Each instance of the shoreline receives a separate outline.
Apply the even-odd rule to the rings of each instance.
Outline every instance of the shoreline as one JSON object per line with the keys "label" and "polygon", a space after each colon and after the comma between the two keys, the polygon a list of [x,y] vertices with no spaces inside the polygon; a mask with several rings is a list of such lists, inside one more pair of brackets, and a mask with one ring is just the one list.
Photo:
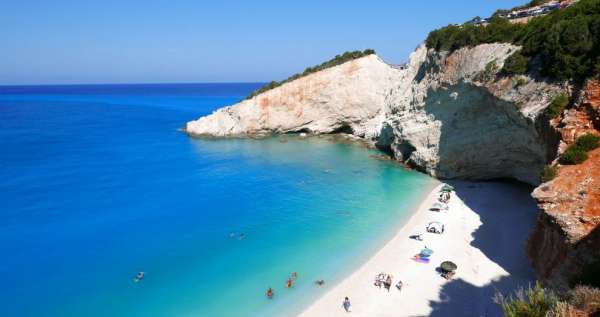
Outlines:
{"label": "shoreline", "polygon": [[[525,285],[533,280],[533,274],[527,260],[519,237],[526,237],[531,227],[527,227],[535,218],[538,209],[526,199],[532,200],[526,192],[511,184],[490,182],[481,183],[457,182],[457,191],[453,192],[447,212],[436,212],[428,210],[436,200],[443,183],[437,185],[424,198],[410,217],[382,247],[357,269],[303,310],[300,317],[325,316],[347,316],[341,305],[345,296],[350,297],[352,316],[415,316],[472,315],[501,316],[499,309],[491,299],[497,291],[508,290],[520,285]],[[458,266],[457,275],[448,282],[434,270],[446,259],[455,262]],[[393,275],[391,291],[373,285],[375,276],[382,272]],[[434,250],[430,264],[417,263],[411,258],[426,246]],[[485,234],[483,239],[476,241],[481,231],[499,234],[496,224],[503,223],[509,224],[516,221],[521,224],[506,229],[506,234],[496,239],[493,234]],[[439,235],[425,232],[425,226],[432,221],[439,221],[445,224],[445,234]],[[504,216],[498,209],[512,208],[504,220],[494,218]],[[425,241],[412,240],[409,235],[422,233]],[[401,291],[394,287],[400,279],[404,285]],[[503,199],[507,195],[515,199]],[[443,310],[443,314],[435,313]]]}

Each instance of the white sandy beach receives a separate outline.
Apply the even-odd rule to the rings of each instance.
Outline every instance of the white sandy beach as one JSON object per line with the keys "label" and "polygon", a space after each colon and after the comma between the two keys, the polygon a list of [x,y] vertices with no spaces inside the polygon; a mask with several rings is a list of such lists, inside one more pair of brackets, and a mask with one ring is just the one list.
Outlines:
{"label": "white sandy beach", "polygon": [[[524,245],[536,217],[536,205],[529,196],[529,189],[519,185],[490,182],[473,183],[469,182],[452,182],[456,189],[449,203],[449,211],[440,213],[428,210],[438,197],[439,186],[430,193],[413,216],[390,241],[363,265],[340,283],[332,287],[325,295],[315,302],[302,313],[302,317],[368,316],[502,316],[499,309],[491,297],[498,291],[506,292],[520,285],[526,285],[534,278],[524,252]],[[447,281],[436,272],[436,268],[446,259],[458,264],[457,273],[453,280]],[[375,276],[381,272],[393,275],[393,284],[389,292],[373,285]],[[411,259],[425,246],[434,250],[430,264],[417,263]],[[440,235],[425,232],[426,225],[432,221],[439,221],[445,224],[445,233]],[[349,297],[352,304],[351,313],[346,313],[341,305],[345,296]],[[408,238],[414,233],[423,233],[424,241],[420,242]],[[398,291],[394,286],[400,278],[404,284],[402,291]]]}

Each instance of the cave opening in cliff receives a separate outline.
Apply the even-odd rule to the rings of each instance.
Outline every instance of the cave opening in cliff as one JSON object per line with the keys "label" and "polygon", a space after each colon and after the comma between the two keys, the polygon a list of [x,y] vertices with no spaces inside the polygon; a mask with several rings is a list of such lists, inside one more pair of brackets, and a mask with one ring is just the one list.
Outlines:
{"label": "cave opening in cliff", "polygon": [[331,134],[341,134],[339,133],[348,134],[353,134],[354,132],[353,128],[348,124],[346,123],[344,123],[338,127],[331,132]]}

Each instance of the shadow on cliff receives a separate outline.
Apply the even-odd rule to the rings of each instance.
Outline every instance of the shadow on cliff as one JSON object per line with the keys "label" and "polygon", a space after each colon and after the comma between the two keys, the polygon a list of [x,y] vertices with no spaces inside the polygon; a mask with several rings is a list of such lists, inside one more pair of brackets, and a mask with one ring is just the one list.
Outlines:
{"label": "shadow on cliff", "polygon": [[525,243],[533,227],[537,213],[537,207],[534,201],[530,196],[531,187],[521,183],[511,182],[474,182],[453,181],[447,182],[455,187],[456,193],[466,205],[478,214],[482,224],[473,234],[472,246],[478,249],[488,258],[510,274],[493,281],[481,287],[460,279],[460,266],[456,279],[445,284],[440,291],[440,300],[429,302],[432,309],[430,316],[503,316],[499,306],[493,302],[494,295],[498,292],[505,294],[510,293],[520,286],[526,286],[534,281],[533,271],[525,253]]}
{"label": "shadow on cliff", "polygon": [[520,113],[517,105],[500,99],[491,94],[487,89],[461,82],[451,86],[428,91],[425,107],[426,113],[434,118],[441,125],[438,145],[439,161],[437,168],[437,176],[444,178],[481,179],[512,178],[531,183],[536,183],[540,173],[546,162],[546,150],[542,137],[536,128],[535,123]]}

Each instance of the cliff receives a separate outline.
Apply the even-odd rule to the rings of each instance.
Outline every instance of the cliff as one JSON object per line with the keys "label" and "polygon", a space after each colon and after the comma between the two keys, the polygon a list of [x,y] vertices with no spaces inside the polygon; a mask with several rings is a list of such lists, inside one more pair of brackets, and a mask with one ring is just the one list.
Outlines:
{"label": "cliff", "polygon": [[209,116],[188,122],[185,129],[190,135],[221,137],[260,135],[276,133],[302,132],[319,133],[348,132],[363,137],[371,138],[375,137],[381,123],[382,105],[386,103],[389,92],[400,79],[401,72],[385,63],[375,55],[371,54],[367,56],[299,78],[234,105],[220,109]]}
{"label": "cliff", "polygon": [[232,106],[220,109],[208,116],[187,123],[186,130],[190,135],[220,137],[243,136],[295,132],[322,133],[345,132],[367,139],[381,148],[390,152],[394,157],[434,176],[442,178],[466,178],[470,179],[513,178],[537,185],[540,172],[547,160],[548,153],[553,151],[537,121],[538,115],[561,88],[523,76],[518,82],[511,78],[497,79],[497,75],[507,57],[519,47],[508,44],[485,44],[470,48],[463,48],[451,54],[429,50],[423,45],[412,54],[407,67],[400,69],[387,64],[375,55],[366,56],[295,80]]}
{"label": "cliff", "polygon": [[[537,200],[542,211],[539,216],[527,248],[536,270],[541,278],[559,287],[568,285],[571,279],[578,277],[584,267],[593,263],[600,258],[600,148],[589,153],[589,158],[581,164],[560,166],[557,175],[553,180],[543,184],[534,190],[533,197]],[[600,126],[600,82],[591,80],[583,88],[580,99],[574,107],[566,111],[563,117],[552,121],[552,125],[561,135],[561,152],[581,135],[590,133],[598,135]]]}

